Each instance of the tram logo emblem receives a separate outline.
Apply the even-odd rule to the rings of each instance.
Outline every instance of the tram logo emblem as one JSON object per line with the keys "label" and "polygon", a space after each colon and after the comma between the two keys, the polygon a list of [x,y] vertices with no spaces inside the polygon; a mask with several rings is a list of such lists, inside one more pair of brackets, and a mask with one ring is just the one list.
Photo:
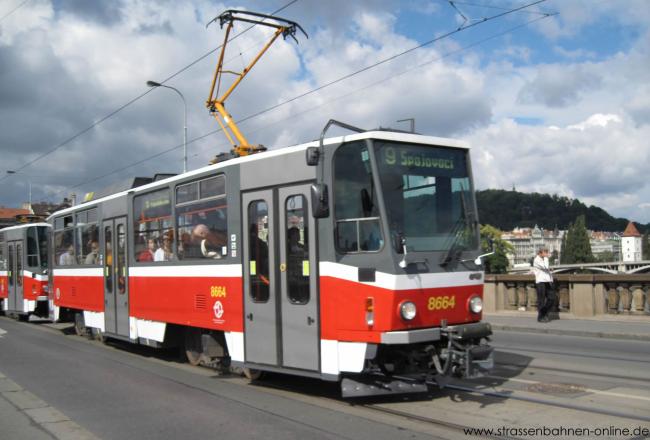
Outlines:
{"label": "tram logo emblem", "polygon": [[214,315],[217,319],[221,319],[224,313],[224,308],[221,302],[222,301],[216,301],[213,306],[213,309]]}

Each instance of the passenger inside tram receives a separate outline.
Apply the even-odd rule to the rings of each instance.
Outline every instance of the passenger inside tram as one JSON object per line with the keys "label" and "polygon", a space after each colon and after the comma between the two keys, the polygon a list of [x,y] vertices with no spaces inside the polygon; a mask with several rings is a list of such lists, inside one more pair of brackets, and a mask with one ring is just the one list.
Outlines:
{"label": "passenger inside tram", "polygon": [[89,265],[94,265],[98,263],[99,259],[99,244],[97,241],[93,240],[90,244],[90,251],[86,256],[84,262],[84,264]]}
{"label": "passenger inside tram", "polygon": [[147,248],[142,251],[137,257],[137,261],[142,262],[149,262],[154,261],[154,257],[157,246],[156,247],[156,242],[152,237],[147,240]]}
{"label": "passenger inside tram", "polygon": [[75,254],[74,245],[70,244],[66,247],[66,251],[60,255],[59,260],[59,265],[63,266],[76,264],[75,259]]}
{"label": "passenger inside tram", "polygon": [[171,246],[172,239],[169,234],[164,234],[162,241],[162,246],[158,248],[154,254],[154,261],[158,262],[161,261],[171,261],[173,258],[173,254]]}
{"label": "passenger inside tram", "polygon": [[226,245],[225,237],[212,231],[206,224],[199,224],[192,230],[192,242],[198,244],[200,252],[203,257],[217,259],[221,258],[221,253],[222,247]]}

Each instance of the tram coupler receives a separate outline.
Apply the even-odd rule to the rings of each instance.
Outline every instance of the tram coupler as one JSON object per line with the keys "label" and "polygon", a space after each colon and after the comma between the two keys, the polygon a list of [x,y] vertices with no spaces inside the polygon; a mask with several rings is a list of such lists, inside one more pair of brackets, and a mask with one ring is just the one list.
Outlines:
{"label": "tram coupler", "polygon": [[449,341],[447,356],[451,356],[451,373],[462,378],[476,378],[481,377],[488,373],[493,367],[494,363],[493,356],[493,347],[480,343],[484,339],[489,340],[489,336],[493,334],[489,323],[481,322],[470,324],[445,327],[441,329],[441,334],[446,336]]}
{"label": "tram coupler", "polygon": [[341,392],[343,398],[355,398],[388,395],[419,394],[427,393],[429,388],[426,382],[405,380],[395,378],[380,376],[368,376],[352,379],[348,377],[342,379],[341,384]]}

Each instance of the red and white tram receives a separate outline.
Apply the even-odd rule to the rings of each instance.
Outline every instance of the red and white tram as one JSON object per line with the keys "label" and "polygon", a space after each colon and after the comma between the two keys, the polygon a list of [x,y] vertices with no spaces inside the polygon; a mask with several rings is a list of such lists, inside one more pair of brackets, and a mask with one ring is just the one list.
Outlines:
{"label": "red and white tram", "polygon": [[[344,396],[421,390],[425,379],[452,374],[471,376],[491,365],[491,349],[485,342],[491,333],[489,324],[481,322],[483,283],[477,217],[468,146],[459,141],[392,131],[367,131],[232,159],[95,200],[55,213],[48,220],[52,227],[53,276],[51,290],[55,317],[67,311],[74,314],[79,328],[90,328],[95,334],[153,346],[184,345],[189,361],[242,366],[250,376],[264,370],[343,381]],[[419,380],[405,385],[404,377]]]}
{"label": "red and white tram", "polygon": [[0,230],[0,310],[26,321],[31,314],[43,317],[48,317],[48,269],[49,265],[48,256],[48,243],[51,226],[46,223],[33,223],[4,228]]}

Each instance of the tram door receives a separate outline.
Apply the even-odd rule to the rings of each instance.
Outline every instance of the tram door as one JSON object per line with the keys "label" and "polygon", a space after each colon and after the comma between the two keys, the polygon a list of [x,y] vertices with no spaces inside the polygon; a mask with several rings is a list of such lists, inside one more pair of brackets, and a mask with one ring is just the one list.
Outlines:
{"label": "tram door", "polygon": [[243,239],[244,264],[245,350],[247,362],[282,366],[316,371],[319,367],[319,327],[316,276],[315,229],[308,205],[309,195],[309,185],[243,194],[243,223],[247,229]]}
{"label": "tram door", "polygon": [[103,221],[103,248],[105,312],[105,332],[129,337],[129,309],[128,276],[127,257],[128,253],[127,242],[126,217]]}
{"label": "tram door", "polygon": [[13,242],[9,242],[8,247],[8,310],[13,311],[18,310],[23,311],[23,283],[22,244],[19,240]]}

